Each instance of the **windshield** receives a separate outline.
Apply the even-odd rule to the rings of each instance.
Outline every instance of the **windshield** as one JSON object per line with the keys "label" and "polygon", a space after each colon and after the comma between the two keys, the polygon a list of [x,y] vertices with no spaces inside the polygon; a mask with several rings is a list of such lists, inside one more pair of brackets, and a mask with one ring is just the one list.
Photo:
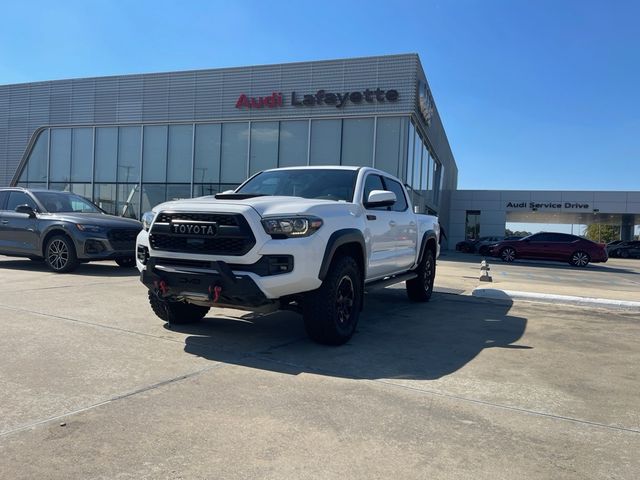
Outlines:
{"label": "windshield", "polygon": [[352,202],[357,174],[356,170],[309,169],[291,170],[278,170],[262,172],[237,189],[236,193],[260,195],[271,195],[294,196],[312,199],[323,199]]}
{"label": "windshield", "polygon": [[33,192],[34,195],[44,207],[47,212],[52,213],[66,212],[89,213],[102,213],[102,211],[89,201],[84,198],[74,194],[63,192]]}

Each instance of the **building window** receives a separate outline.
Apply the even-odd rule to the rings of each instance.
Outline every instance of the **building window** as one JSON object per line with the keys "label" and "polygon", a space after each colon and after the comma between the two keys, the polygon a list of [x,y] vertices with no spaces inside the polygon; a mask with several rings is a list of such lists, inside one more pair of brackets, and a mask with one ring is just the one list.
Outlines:
{"label": "building window", "polygon": [[250,168],[249,175],[268,169],[277,167],[278,161],[278,148],[279,126],[279,122],[252,122],[251,127]]}
{"label": "building window", "polygon": [[169,125],[168,153],[167,181],[175,183],[191,183],[192,167],[192,157],[193,125]]}
{"label": "building window", "polygon": [[344,119],[342,127],[342,150],[341,154],[342,158],[341,164],[345,165],[360,166],[372,166],[373,162],[373,150],[374,118],[359,118],[357,119]]}
{"label": "building window", "polygon": [[247,163],[249,131],[248,123],[224,123],[222,127],[221,166],[221,182],[238,184],[246,179],[247,171]]}
{"label": "building window", "polygon": [[465,233],[465,239],[475,239],[479,238],[480,232],[480,211],[474,210],[466,210]]}
{"label": "building window", "polygon": [[139,182],[140,178],[140,152],[141,148],[140,141],[141,129],[138,125],[134,127],[119,127],[118,140],[117,181],[122,183]]}
{"label": "building window", "polygon": [[339,165],[341,154],[341,127],[342,121],[338,119],[336,120],[312,120],[311,129],[311,139],[309,165]]}
{"label": "building window", "polygon": [[145,126],[143,140],[143,182],[166,182],[167,160],[167,143],[168,127],[164,125],[159,126]]}
{"label": "building window", "polygon": [[116,182],[118,143],[118,127],[103,127],[101,128],[96,128],[95,137],[95,182]]}
{"label": "building window", "polygon": [[70,178],[71,164],[71,129],[56,128],[51,130],[51,135],[49,167],[49,178],[50,182],[69,182]]}
{"label": "building window", "polygon": [[307,165],[308,145],[309,121],[280,121],[279,144],[279,166],[284,167]]}
{"label": "building window", "polygon": [[71,182],[92,182],[93,154],[93,128],[74,128],[72,132],[72,139],[71,178]]}
{"label": "building window", "polygon": [[406,135],[406,129],[407,119],[402,117],[379,117],[377,121],[376,134],[375,167],[400,178],[402,177],[401,169],[403,157],[403,148],[405,145],[403,141],[403,135]]}
{"label": "building window", "polygon": [[195,139],[195,158],[193,179],[194,183],[219,183],[220,165],[221,131],[221,124],[203,124],[196,126]]}

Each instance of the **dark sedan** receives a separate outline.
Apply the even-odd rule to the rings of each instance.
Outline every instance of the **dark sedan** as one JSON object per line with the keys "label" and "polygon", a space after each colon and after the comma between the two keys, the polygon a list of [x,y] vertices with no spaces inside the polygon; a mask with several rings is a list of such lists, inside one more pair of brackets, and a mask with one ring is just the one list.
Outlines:
{"label": "dark sedan", "polygon": [[83,262],[112,259],[125,268],[135,267],[135,239],[142,227],[141,222],[107,214],[83,197],[67,192],[18,188],[0,189],[0,254],[26,257],[36,260],[43,260],[54,272],[63,273],[71,271]]}
{"label": "dark sedan", "polygon": [[500,258],[506,262],[511,262],[518,258],[527,259],[536,259],[569,262],[572,266],[584,267],[590,263],[605,262],[609,259],[605,246],[577,236],[563,233],[540,232],[515,241],[502,241],[491,247],[490,254]]}
{"label": "dark sedan", "polygon": [[628,258],[640,258],[640,239],[635,241],[621,242],[609,248],[609,253],[611,257]]}

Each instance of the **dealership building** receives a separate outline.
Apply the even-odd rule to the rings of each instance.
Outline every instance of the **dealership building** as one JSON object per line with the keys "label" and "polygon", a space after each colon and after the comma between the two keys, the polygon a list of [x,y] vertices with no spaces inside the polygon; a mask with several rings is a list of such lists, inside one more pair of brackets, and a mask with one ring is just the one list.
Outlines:
{"label": "dealership building", "polygon": [[640,222],[640,192],[555,192],[457,191],[458,169],[418,55],[406,54],[387,56],[217,69],[62,80],[0,86],[0,186],[16,185],[73,191],[91,199],[109,213],[139,218],[143,212],[168,199],[207,195],[234,188],[250,175],[268,168],[307,165],[346,165],[373,166],[400,177],[408,186],[416,212],[437,213],[447,231],[449,245],[470,235],[503,235],[506,221],[573,223],[565,219],[606,219],[622,226],[622,236],[633,236],[633,226]]}

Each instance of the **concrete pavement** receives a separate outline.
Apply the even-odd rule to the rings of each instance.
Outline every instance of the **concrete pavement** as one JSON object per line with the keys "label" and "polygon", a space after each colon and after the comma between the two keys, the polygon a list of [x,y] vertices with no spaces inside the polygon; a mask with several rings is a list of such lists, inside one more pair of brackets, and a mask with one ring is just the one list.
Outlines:
{"label": "concrete pavement", "polygon": [[640,318],[632,313],[521,302],[497,302],[439,293],[427,304],[409,304],[401,287],[368,294],[358,333],[349,344],[339,348],[317,346],[306,339],[300,317],[288,312],[259,317],[235,311],[212,310],[203,323],[169,330],[151,313],[135,273],[124,271],[112,264],[84,265],[73,275],[54,275],[28,261],[0,258],[0,478],[136,478],[477,478],[637,478],[640,474],[640,385],[639,362]]}

